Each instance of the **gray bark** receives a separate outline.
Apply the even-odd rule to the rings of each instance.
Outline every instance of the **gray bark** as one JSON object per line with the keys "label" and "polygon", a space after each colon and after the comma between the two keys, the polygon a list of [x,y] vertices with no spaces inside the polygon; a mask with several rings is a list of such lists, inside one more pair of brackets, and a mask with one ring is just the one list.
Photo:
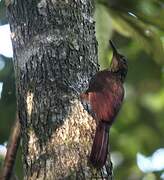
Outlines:
{"label": "gray bark", "polygon": [[83,108],[79,99],[79,93],[85,90],[88,85],[88,81],[96,72],[98,68],[97,61],[97,42],[95,38],[95,24],[93,18],[93,5],[91,1],[87,0],[76,1],[42,0],[18,0],[8,1],[8,15],[12,34],[11,34],[14,52],[14,59],[17,89],[17,96],[18,112],[22,130],[23,161],[24,167],[24,179],[32,180],[41,179],[97,179],[111,179],[111,165],[101,170],[94,169],[88,162],[88,158],[92,145],[95,128],[95,122],[92,118]]}

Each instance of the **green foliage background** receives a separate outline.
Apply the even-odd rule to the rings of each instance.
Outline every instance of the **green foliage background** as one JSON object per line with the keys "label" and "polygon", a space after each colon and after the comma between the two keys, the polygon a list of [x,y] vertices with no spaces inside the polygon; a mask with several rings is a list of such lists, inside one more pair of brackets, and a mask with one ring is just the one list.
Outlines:
{"label": "green foliage background", "polygon": [[[145,174],[138,169],[136,162],[136,154],[140,152],[148,156],[152,154],[155,150],[164,146],[164,124],[163,120],[164,114],[164,35],[164,2],[161,0],[144,0],[140,1],[124,0],[97,0],[95,7],[96,34],[99,46],[99,62],[101,70],[109,66],[112,53],[108,43],[109,39],[113,40],[121,53],[125,55],[128,58],[129,68],[128,76],[125,84],[126,90],[126,95],[122,109],[118,116],[116,121],[111,130],[110,137],[111,150],[115,156],[115,161],[120,162],[114,169],[115,179],[121,180],[127,179],[131,180],[146,179],[150,180],[159,179],[161,172],[148,174]],[[1,144],[8,139],[9,131],[14,119],[16,106],[15,99],[14,73],[11,59],[1,56],[1,58],[5,63],[4,69],[0,71],[0,80],[3,84],[2,98],[0,100],[0,119],[1,123],[0,128],[0,144]],[[0,23],[3,24],[7,23],[6,19],[3,1],[0,1]]]}

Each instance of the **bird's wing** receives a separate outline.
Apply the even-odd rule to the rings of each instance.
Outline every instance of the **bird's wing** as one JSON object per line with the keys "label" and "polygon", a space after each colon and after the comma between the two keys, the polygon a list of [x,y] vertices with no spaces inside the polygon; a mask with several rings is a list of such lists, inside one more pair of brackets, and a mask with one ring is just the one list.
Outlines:
{"label": "bird's wing", "polygon": [[100,92],[89,92],[89,101],[91,104],[92,109],[96,115],[98,120],[106,121],[110,123],[112,123],[120,108],[123,98],[124,94],[123,89],[122,87],[118,87],[116,91],[117,92],[113,92],[107,89]]}

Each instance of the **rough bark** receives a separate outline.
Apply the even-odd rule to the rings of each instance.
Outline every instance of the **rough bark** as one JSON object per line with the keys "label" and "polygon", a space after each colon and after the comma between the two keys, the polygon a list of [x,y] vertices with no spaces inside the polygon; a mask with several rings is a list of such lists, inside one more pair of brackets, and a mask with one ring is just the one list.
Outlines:
{"label": "rough bark", "polygon": [[93,3],[89,0],[74,1],[68,0],[63,1],[55,0],[15,0],[13,1],[8,1],[8,14],[12,35],[11,33],[14,52],[14,59],[17,89],[17,94],[18,112],[22,130],[22,137],[24,173],[24,179],[32,180],[41,179],[47,179],[51,180],[58,179],[104,179],[110,179],[111,175],[111,165],[101,170],[97,170],[88,164],[88,158],[92,144],[95,128],[95,122],[83,108],[79,100],[79,93],[85,90],[88,84],[88,80],[95,74],[98,68],[97,61],[97,43],[95,37],[95,27],[93,17]]}

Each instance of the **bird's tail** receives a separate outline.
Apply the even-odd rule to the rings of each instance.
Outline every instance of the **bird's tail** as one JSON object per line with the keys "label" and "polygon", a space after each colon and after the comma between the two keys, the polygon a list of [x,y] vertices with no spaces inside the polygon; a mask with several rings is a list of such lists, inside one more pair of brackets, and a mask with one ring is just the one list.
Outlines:
{"label": "bird's tail", "polygon": [[105,164],[107,157],[108,149],[109,133],[108,134],[109,130],[109,124],[108,124],[104,122],[100,121],[96,129],[96,131],[93,143],[91,152],[90,157],[90,161],[92,164],[94,166],[98,168],[104,167],[102,166]]}

